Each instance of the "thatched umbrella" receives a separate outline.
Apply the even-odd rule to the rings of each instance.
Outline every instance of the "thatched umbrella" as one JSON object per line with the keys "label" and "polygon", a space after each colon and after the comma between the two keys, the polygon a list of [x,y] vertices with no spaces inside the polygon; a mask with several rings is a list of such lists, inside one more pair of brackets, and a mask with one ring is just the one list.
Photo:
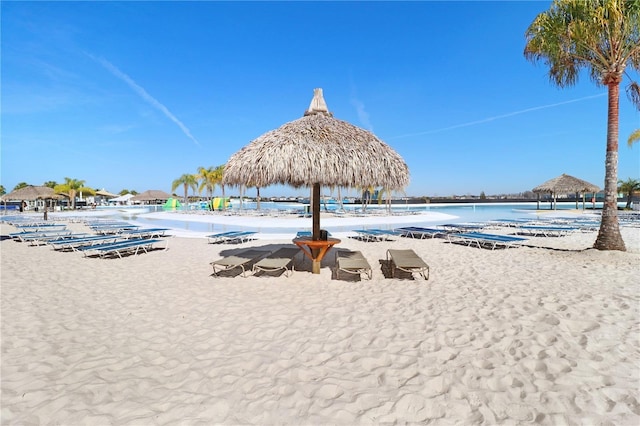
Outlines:
{"label": "thatched umbrella", "polygon": [[286,184],[297,187],[312,186],[312,203],[313,239],[317,241],[320,237],[320,185],[333,186],[358,187],[381,186],[390,190],[400,189],[406,186],[409,180],[409,170],[401,156],[372,133],[347,122],[336,119],[329,111],[323,98],[322,89],[315,89],[310,106],[302,118],[287,123],[258,137],[232,156],[225,166],[223,180],[224,185],[246,185],[264,187],[275,184]]}
{"label": "thatched umbrella", "polygon": [[562,175],[548,181],[547,181],[531,190],[536,194],[545,193],[550,193],[553,197],[553,209],[556,209],[557,199],[557,194],[576,194],[576,210],[578,207],[578,194],[583,193],[583,209],[584,207],[584,193],[596,193],[600,190],[599,187],[588,182],[566,174],[562,174]]}
{"label": "thatched umbrella", "polygon": [[161,190],[148,190],[144,192],[139,194],[138,194],[131,198],[132,202],[140,201],[141,202],[148,202],[152,201],[159,202],[157,201],[164,202],[173,196]]}
{"label": "thatched umbrella", "polygon": [[40,199],[44,199],[54,195],[54,191],[52,188],[44,186],[37,186],[29,185],[24,187],[20,188],[2,196],[2,199],[6,201],[13,200],[18,200],[23,201],[28,200],[30,201]]}

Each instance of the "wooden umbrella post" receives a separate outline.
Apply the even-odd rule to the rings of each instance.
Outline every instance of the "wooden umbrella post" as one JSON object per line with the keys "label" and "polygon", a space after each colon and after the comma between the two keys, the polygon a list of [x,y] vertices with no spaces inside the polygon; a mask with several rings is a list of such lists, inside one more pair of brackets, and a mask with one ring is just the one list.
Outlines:
{"label": "wooden umbrella post", "polygon": [[[320,184],[314,182],[312,192],[312,240],[316,241],[320,240]],[[316,274],[320,274],[320,266],[321,260],[318,259],[320,248],[313,248],[312,251],[313,260],[312,265],[312,273]]]}

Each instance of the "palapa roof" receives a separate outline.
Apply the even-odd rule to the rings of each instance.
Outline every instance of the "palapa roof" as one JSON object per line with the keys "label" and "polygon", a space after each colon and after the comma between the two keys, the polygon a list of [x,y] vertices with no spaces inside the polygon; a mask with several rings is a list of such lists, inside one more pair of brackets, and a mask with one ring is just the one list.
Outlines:
{"label": "palapa roof", "polygon": [[372,133],[347,122],[334,118],[328,110],[322,94],[322,89],[315,89],[311,105],[302,118],[289,122],[274,130],[270,131],[255,139],[231,157],[225,166],[223,182],[228,185],[247,185],[265,187],[274,184],[287,184],[295,187],[310,186],[316,183],[327,186],[361,187],[380,186],[391,189],[399,189],[408,185],[409,179],[408,167],[400,155]]}
{"label": "palapa roof", "polygon": [[563,194],[591,192],[597,192],[601,189],[599,187],[588,182],[566,174],[562,174],[562,175],[545,182],[531,190],[535,193],[550,193]]}
{"label": "palapa roof", "polygon": [[36,186],[30,185],[18,189],[11,192],[1,197],[3,201],[9,201],[13,200],[20,201],[26,200],[49,199],[53,199],[58,198],[53,189],[49,187],[43,186]]}
{"label": "palapa roof", "polygon": [[134,201],[148,201],[163,200],[167,200],[173,196],[161,190],[148,190],[136,195],[129,200]]}
{"label": "palapa roof", "polygon": [[95,193],[96,196],[101,196],[109,198],[109,197],[113,198],[114,197],[118,197],[118,194],[114,194],[107,191],[103,189],[104,190],[97,190]]}

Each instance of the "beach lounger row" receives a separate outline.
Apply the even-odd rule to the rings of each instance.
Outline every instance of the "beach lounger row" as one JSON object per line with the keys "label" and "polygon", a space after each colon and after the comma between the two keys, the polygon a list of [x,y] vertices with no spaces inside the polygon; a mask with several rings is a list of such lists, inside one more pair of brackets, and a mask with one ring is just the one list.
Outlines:
{"label": "beach lounger row", "polygon": [[[260,272],[276,272],[282,270],[284,275],[289,277],[295,269],[295,257],[303,251],[296,247],[283,247],[274,252],[252,248],[239,253],[223,257],[210,263],[213,269],[213,275],[218,277],[221,272],[239,269],[242,276],[246,277],[250,270],[254,275]],[[395,277],[395,269],[412,274],[417,274],[426,280],[429,276],[429,266],[412,249],[402,250],[388,249],[387,254],[387,263],[390,267],[391,278]],[[336,250],[336,278],[340,279],[340,272],[360,276],[364,275],[369,281],[372,277],[372,269],[369,263],[360,251]]]}
{"label": "beach lounger row", "polygon": [[509,248],[517,245],[527,240],[526,238],[507,235],[492,234],[475,232],[471,232],[469,233],[454,233],[448,234],[448,240],[452,243],[458,242],[470,246],[474,244],[481,248],[489,248],[493,250],[498,247]]}
{"label": "beach lounger row", "polygon": [[209,235],[207,237],[209,244],[230,243],[240,243],[247,242],[257,232],[251,231],[230,231],[221,233]]}

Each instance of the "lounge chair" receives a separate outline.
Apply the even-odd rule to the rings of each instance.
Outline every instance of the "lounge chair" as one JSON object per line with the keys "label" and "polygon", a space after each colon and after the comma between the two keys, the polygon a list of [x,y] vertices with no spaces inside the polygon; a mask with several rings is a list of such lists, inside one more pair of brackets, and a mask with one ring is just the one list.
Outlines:
{"label": "lounge chair", "polygon": [[249,249],[241,253],[234,255],[224,257],[210,263],[213,268],[213,273],[215,276],[219,276],[219,272],[231,270],[235,268],[241,268],[243,277],[246,277],[246,266],[259,260],[270,253],[269,251]]}
{"label": "lounge chair", "polygon": [[460,242],[465,243],[469,246],[475,243],[479,248],[486,247],[493,249],[500,246],[501,247],[508,248],[527,240],[527,238],[505,235],[481,233],[477,232],[470,233],[459,233],[449,234],[449,242]]}
{"label": "lounge chair", "polygon": [[[283,247],[263,258],[253,265],[253,274],[259,271],[268,272],[275,272],[280,270],[284,270],[284,275],[288,277],[293,273],[295,266],[295,256],[302,252],[298,247]],[[291,264],[291,268],[287,267]]]}
{"label": "lounge chair", "polygon": [[517,228],[519,234],[529,235],[534,236],[538,236],[551,237],[549,236],[558,237],[563,236],[578,230],[578,228],[574,227],[564,226],[522,225]]}
{"label": "lounge chair", "polygon": [[131,238],[135,237],[142,238],[157,238],[165,235],[165,233],[169,228],[140,228],[138,229],[125,230],[120,233],[120,235],[125,238]]}
{"label": "lounge chair", "polygon": [[422,276],[427,281],[429,277],[429,266],[412,249],[387,249],[387,262],[390,262],[391,276],[394,277],[395,273],[395,268],[412,274],[417,273]]}
{"label": "lounge chair", "polygon": [[[303,237],[311,237],[312,235],[312,231],[298,231],[296,234],[296,238]],[[327,232],[327,236],[330,237],[332,233],[328,232]]]}
{"label": "lounge chair", "polygon": [[96,234],[105,235],[115,234],[119,234],[123,232],[140,228],[140,226],[128,224],[124,225],[113,225],[94,227],[90,227]]}
{"label": "lounge chair", "polygon": [[77,248],[83,246],[112,243],[116,242],[119,238],[117,236],[109,235],[96,235],[94,236],[89,236],[81,238],[69,238],[61,240],[50,241],[46,242],[55,250],[70,250],[77,251]]}
{"label": "lounge chair", "polygon": [[[95,256],[96,255],[102,258],[104,258],[110,255],[117,255],[120,259],[123,254],[132,254],[137,255],[141,250],[145,253],[152,249],[154,244],[163,241],[158,239],[127,239],[129,240],[118,241],[110,243],[79,247],[78,249],[83,252],[85,257]],[[168,241],[165,247],[165,251],[168,247]]]}
{"label": "lounge chair", "polygon": [[434,238],[446,235],[448,233],[443,229],[432,228],[416,227],[403,227],[395,230],[405,237],[416,238],[423,239],[429,237]]}
{"label": "lounge chair", "polygon": [[485,224],[473,223],[451,223],[447,224],[441,225],[444,229],[450,232],[458,232],[462,233],[465,232],[478,231],[483,229],[487,226]]}
{"label": "lounge chair", "polygon": [[380,229],[360,229],[352,231],[358,234],[354,238],[362,240],[362,241],[371,242],[389,241],[389,236],[399,235],[393,231],[384,230]]}
{"label": "lounge chair", "polygon": [[230,231],[221,233],[209,235],[207,236],[209,244],[212,244],[238,242],[240,243],[248,241],[250,236],[251,236],[257,233],[253,231]]}
{"label": "lounge chair", "polygon": [[68,232],[38,235],[34,236],[27,237],[22,239],[23,242],[29,242],[29,245],[34,246],[44,245],[52,241],[56,241],[65,240],[71,238],[79,238],[88,236],[90,234],[82,233],[73,233],[69,230]]}
{"label": "lounge chair", "polygon": [[370,281],[372,278],[372,268],[360,251],[352,251],[338,250],[336,253],[336,277],[338,280],[340,271],[355,275],[356,274],[360,276],[364,273]]}
{"label": "lounge chair", "polygon": [[34,232],[15,233],[9,234],[11,238],[17,241],[24,242],[42,239],[50,237],[59,237],[68,236],[72,234],[72,230],[65,230],[61,231],[56,231],[46,232],[42,231]]}
{"label": "lounge chair", "polygon": [[66,224],[44,223],[30,223],[28,224],[15,224],[14,226],[21,232],[44,232],[61,231],[66,229]]}

